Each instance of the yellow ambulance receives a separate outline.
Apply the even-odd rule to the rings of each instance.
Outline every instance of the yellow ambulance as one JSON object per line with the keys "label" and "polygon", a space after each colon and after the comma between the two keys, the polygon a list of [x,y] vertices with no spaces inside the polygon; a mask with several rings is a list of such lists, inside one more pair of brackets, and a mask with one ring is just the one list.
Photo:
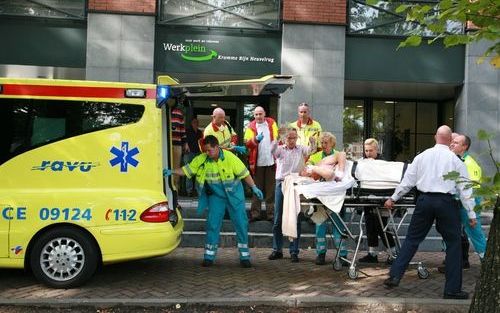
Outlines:
{"label": "yellow ambulance", "polygon": [[70,288],[83,284],[92,276],[99,265],[122,261],[165,255],[175,249],[180,243],[184,224],[176,202],[176,193],[172,186],[172,179],[162,177],[162,169],[171,167],[170,107],[186,97],[232,97],[240,95],[278,95],[292,85],[291,77],[269,76],[255,80],[189,84],[182,85],[164,75],[158,79],[159,85],[147,84],[35,79],[0,78],[0,268],[29,268],[38,280],[54,288]]}
{"label": "yellow ambulance", "polygon": [[165,127],[163,109],[157,106],[157,85],[35,79],[14,79],[0,78],[0,179],[0,267],[29,268],[39,280],[53,287],[64,288],[77,286],[91,277],[99,264],[157,256],[167,254],[179,245],[183,226],[182,218],[176,208],[168,204],[162,173],[167,142],[164,138]]}

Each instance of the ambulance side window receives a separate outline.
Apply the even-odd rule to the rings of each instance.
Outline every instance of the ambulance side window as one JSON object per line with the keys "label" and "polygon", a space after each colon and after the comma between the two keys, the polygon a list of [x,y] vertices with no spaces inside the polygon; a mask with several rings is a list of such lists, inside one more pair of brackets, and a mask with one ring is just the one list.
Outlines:
{"label": "ambulance side window", "polygon": [[54,142],[76,136],[100,130],[138,122],[144,113],[144,105],[80,101],[42,100],[22,99],[0,99],[0,164],[2,164],[15,156],[35,148]]}
{"label": "ambulance side window", "polygon": [[11,156],[25,145],[27,134],[31,132],[28,111],[29,113],[29,107],[25,104],[27,100],[21,100],[17,99],[13,100],[0,99],[0,104],[0,163],[3,163],[12,157]]}

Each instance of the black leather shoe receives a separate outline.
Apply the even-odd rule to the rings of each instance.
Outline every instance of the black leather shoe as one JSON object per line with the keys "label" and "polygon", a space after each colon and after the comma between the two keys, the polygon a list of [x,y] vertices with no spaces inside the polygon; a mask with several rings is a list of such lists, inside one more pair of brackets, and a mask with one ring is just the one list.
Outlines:
{"label": "black leather shoe", "polygon": [[444,293],[443,299],[468,299],[468,293],[464,291],[459,291],[461,292],[453,293]]}
{"label": "black leather shoe", "polygon": [[202,266],[205,267],[209,267],[213,265],[213,261],[212,260],[204,259],[202,263]]}
{"label": "black leather shoe", "polygon": [[251,262],[249,261],[251,260],[240,260],[240,265],[244,268],[251,268],[252,266]]}
{"label": "black leather shoe", "polygon": [[269,261],[270,260],[274,260],[281,259],[283,258],[283,254],[282,252],[274,251],[268,256]]}
{"label": "black leather shoe", "polygon": [[358,262],[363,263],[378,263],[378,259],[377,255],[373,255],[369,253],[367,255],[359,259]]}
{"label": "black leather shoe", "polygon": [[399,286],[400,278],[392,277],[390,277],[383,282],[383,283],[385,287],[390,289],[391,288]]}
{"label": "black leather shoe", "polygon": [[297,263],[299,262],[299,258],[297,254],[291,254],[291,262],[293,263]]}
{"label": "black leather shoe", "polygon": [[321,253],[317,255],[315,262],[316,265],[325,265],[326,263],[325,259],[326,253]]}

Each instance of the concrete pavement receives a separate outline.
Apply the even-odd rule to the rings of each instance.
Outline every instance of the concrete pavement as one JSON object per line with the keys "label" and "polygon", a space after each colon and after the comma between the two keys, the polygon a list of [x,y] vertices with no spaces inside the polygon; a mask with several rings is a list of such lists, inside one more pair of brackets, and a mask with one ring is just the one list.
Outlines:
{"label": "concrete pavement", "polygon": [[[285,252],[285,259],[270,261],[266,259],[271,249],[251,248],[253,269],[240,268],[236,248],[220,248],[214,266],[207,268],[200,267],[203,251],[199,248],[179,248],[171,254],[164,257],[105,266],[85,285],[79,288],[67,290],[50,289],[36,282],[31,274],[18,270],[0,269],[0,305],[89,305],[94,306],[131,305],[162,306],[179,304],[250,305],[263,305],[296,307],[325,306],[386,305],[392,308],[408,309],[428,307],[430,312],[440,306],[457,308],[457,312],[467,312],[470,300],[442,300],[444,275],[437,272],[436,267],[442,263],[444,253],[419,252],[414,260],[423,261],[431,273],[429,279],[419,279],[415,267],[410,267],[398,288],[388,290],[382,287],[383,280],[387,277],[388,267],[385,263],[360,265],[358,278],[352,281],[347,275],[347,267],[335,272],[331,264],[320,266],[314,264],[315,254],[314,249],[301,250],[300,263],[292,263]],[[463,289],[472,294],[480,270],[477,256],[471,255],[472,268],[464,271]],[[327,262],[332,260],[334,250],[327,253]]]}

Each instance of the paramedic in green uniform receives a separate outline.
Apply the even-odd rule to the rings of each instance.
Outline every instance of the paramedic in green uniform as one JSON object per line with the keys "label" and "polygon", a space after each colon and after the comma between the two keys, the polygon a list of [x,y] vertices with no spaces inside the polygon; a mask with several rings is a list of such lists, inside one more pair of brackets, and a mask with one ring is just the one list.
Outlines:
{"label": "paramedic in green uniform", "polygon": [[[319,174],[316,168],[310,166],[319,165],[325,162],[331,166],[338,165],[337,169],[333,171],[334,175],[333,180],[338,181],[342,179],[344,175],[345,166],[347,162],[345,153],[335,150],[337,139],[331,132],[321,132],[319,138],[322,150],[315,153],[310,156],[307,163],[309,169],[315,173]],[[316,226],[316,252],[317,256],[314,264],[321,265],[327,264],[325,260],[327,249],[326,232],[327,234],[327,222],[325,222]],[[346,258],[348,253],[343,243],[340,247],[341,235],[334,227],[333,233],[335,244],[340,251],[339,253],[342,258]],[[307,174],[301,173],[302,176],[311,176]],[[344,208],[341,213],[342,218],[344,215]],[[341,259],[343,266],[346,262]]]}
{"label": "paramedic in green uniform", "polygon": [[[469,154],[469,150],[471,143],[470,137],[463,135],[457,135],[451,142],[450,149],[464,161],[470,180],[479,183],[482,181],[482,169],[472,156]],[[468,222],[468,217],[466,209],[462,205],[461,210],[461,220],[465,231],[468,237],[471,241],[476,252],[479,256],[481,261],[483,260],[486,249],[487,240],[482,230],[481,219],[480,212],[476,212],[476,224],[473,228]],[[480,204],[481,200],[479,196],[474,198],[476,205]],[[469,263],[468,259],[464,259],[464,263]],[[462,245],[462,249],[465,249],[464,245]],[[477,185],[472,188],[478,188]]]}
{"label": "paramedic in green uniform", "polygon": [[199,195],[198,208],[199,214],[208,207],[206,223],[206,241],[202,266],[206,267],[211,266],[214,262],[220,238],[220,232],[226,207],[236,232],[241,267],[251,267],[248,243],[248,220],[245,207],[245,199],[243,186],[241,180],[245,181],[251,188],[253,193],[262,201],[264,195],[256,186],[248,170],[240,159],[231,152],[220,148],[217,138],[212,135],[208,135],[203,140],[202,144],[204,152],[196,157],[188,164],[181,168],[164,170],[163,174],[167,176],[172,174],[190,177],[195,176],[197,189]]}

